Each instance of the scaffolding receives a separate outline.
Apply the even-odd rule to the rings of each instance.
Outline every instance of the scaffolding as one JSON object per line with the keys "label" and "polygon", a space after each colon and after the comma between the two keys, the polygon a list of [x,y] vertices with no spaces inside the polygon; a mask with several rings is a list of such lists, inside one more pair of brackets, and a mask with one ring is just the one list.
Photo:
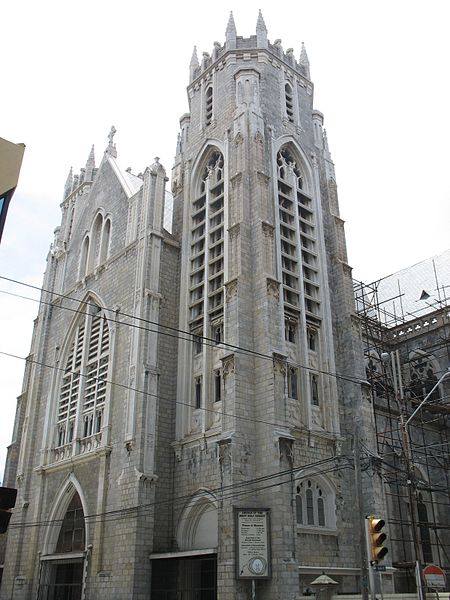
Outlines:
{"label": "scaffolding", "polygon": [[[450,574],[450,377],[443,376],[450,364],[450,285],[440,285],[435,264],[432,259],[420,269],[428,267],[434,280],[434,286],[420,291],[418,299],[409,297],[414,286],[409,286],[407,273],[403,272],[400,279],[394,275],[367,285],[359,281],[354,282],[356,309],[361,323],[367,378],[370,383],[376,428],[377,450],[386,497],[390,538],[390,558],[396,570],[396,587],[399,592],[415,591],[414,564],[437,564]],[[403,425],[412,416],[406,434]],[[426,397],[426,403],[414,413]],[[417,293],[417,281],[413,292]]]}

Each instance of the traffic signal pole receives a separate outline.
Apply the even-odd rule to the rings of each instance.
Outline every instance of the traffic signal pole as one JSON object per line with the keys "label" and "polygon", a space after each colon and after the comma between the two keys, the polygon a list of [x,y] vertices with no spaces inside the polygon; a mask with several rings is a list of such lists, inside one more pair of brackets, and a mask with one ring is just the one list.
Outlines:
{"label": "traffic signal pole", "polygon": [[369,576],[370,592],[372,600],[376,600],[375,583],[375,573],[378,573],[381,598],[383,600],[383,596],[381,570],[386,570],[384,565],[378,565],[379,561],[384,559],[388,552],[388,550],[384,544],[387,538],[383,530],[386,524],[384,520],[373,515],[369,515],[365,519],[366,547]]}

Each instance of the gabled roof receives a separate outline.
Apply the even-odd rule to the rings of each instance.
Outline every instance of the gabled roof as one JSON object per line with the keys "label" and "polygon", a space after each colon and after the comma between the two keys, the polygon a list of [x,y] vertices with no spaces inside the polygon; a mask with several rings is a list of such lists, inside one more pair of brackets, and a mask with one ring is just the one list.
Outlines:
{"label": "gabled roof", "polygon": [[128,171],[122,170],[118,164],[116,159],[110,155],[104,156],[111,166],[127,196],[127,198],[131,198],[133,196],[139,191],[143,184],[143,180],[139,177],[134,175]]}

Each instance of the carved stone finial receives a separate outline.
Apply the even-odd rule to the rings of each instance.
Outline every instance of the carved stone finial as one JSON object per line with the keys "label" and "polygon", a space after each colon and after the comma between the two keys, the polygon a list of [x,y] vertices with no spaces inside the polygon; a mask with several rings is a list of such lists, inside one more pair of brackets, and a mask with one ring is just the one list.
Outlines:
{"label": "carved stone finial", "polygon": [[150,172],[155,174],[156,173],[160,172],[164,174],[165,174],[165,171],[163,165],[159,162],[160,160],[159,156],[154,158],[154,162],[150,167]]}
{"label": "carved stone finial", "polygon": [[259,10],[256,28],[257,46],[259,48],[268,48],[267,30],[262,14],[261,10]]}

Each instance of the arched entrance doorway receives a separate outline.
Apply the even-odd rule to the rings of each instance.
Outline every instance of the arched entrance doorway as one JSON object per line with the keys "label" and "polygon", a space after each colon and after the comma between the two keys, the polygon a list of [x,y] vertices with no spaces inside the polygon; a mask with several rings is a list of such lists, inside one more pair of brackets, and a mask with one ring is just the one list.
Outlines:
{"label": "arched entrance doorway", "polygon": [[152,599],[159,600],[174,600],[180,598],[184,600],[217,600],[217,556],[218,534],[218,513],[215,500],[209,492],[204,492],[196,495],[188,504],[183,511],[179,521],[176,536],[179,551],[152,555]]}
{"label": "arched entrance doorway", "polygon": [[85,565],[86,534],[84,512],[80,496],[77,491],[67,490],[70,499],[61,520],[56,519],[56,522],[61,523],[59,532],[54,530],[49,533],[48,540],[51,552],[42,556],[38,600],[82,600]]}

